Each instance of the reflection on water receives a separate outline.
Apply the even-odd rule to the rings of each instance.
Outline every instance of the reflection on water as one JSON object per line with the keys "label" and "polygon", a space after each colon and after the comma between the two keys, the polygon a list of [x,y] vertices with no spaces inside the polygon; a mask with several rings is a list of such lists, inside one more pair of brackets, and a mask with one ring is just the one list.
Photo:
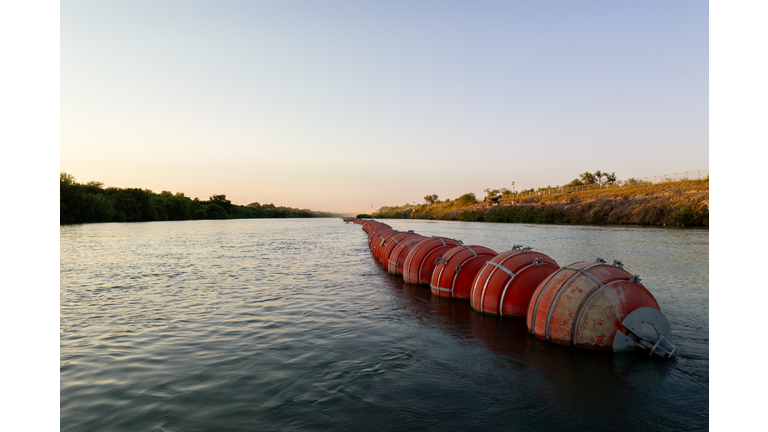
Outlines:
{"label": "reflection on water", "polygon": [[580,427],[595,430],[700,430],[708,428],[708,232],[704,230],[672,230],[648,228],[609,228],[417,221],[386,221],[396,229],[412,229],[423,235],[442,235],[504,251],[521,242],[551,256],[561,265],[598,257],[623,260],[628,271],[640,275],[670,321],[679,356],[673,361],[627,354],[615,355],[578,350],[546,343],[528,335],[524,322],[485,316],[472,311],[468,302],[432,297],[428,288],[403,284],[401,277],[390,276],[374,262],[360,227],[335,220],[263,220],[170,222],[61,226],[61,430],[415,430],[503,428],[525,430],[560,430]]}

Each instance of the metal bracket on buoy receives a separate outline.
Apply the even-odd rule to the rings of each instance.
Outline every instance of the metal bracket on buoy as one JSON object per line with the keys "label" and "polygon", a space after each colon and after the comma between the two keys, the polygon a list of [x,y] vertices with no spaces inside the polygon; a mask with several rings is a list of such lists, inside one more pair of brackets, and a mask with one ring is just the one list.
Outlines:
{"label": "metal bracket on buoy", "polygon": [[614,260],[612,264],[612,266],[623,269],[624,267],[622,261],[618,260]]}
{"label": "metal bracket on buoy", "polygon": [[613,351],[617,352],[641,349],[649,351],[649,356],[655,354],[663,357],[670,358],[674,355],[677,348],[669,342],[670,328],[668,321],[660,311],[651,307],[643,307],[632,311],[621,323],[626,329],[626,333],[617,330],[613,342]]}
{"label": "metal bracket on buoy", "polygon": [[511,250],[514,251],[521,250],[523,246],[522,244],[516,244],[515,246],[514,244]]}
{"label": "metal bracket on buoy", "polygon": [[628,282],[636,283],[640,283],[641,279],[640,279],[639,275],[633,275],[629,278]]}
{"label": "metal bracket on buoy", "polygon": [[442,257],[437,257],[434,262],[435,266],[439,265],[441,263],[447,263],[449,260],[441,256]]}
{"label": "metal bracket on buoy", "polygon": [[458,241],[459,245],[463,245],[464,244],[462,240],[461,239],[457,239],[457,243]]}
{"label": "metal bracket on buoy", "polygon": [[538,257],[540,258],[535,258],[532,264],[530,265],[539,265],[544,263],[544,258]]}
{"label": "metal bracket on buoy", "polygon": [[407,230],[409,231],[405,231],[408,233],[414,233],[414,230]]}
{"label": "metal bracket on buoy", "polygon": [[529,246],[526,247],[523,247],[521,250],[524,252],[530,252],[533,248]]}
{"label": "metal bracket on buoy", "polygon": [[602,258],[598,257],[595,261],[597,263],[604,264],[607,262]]}

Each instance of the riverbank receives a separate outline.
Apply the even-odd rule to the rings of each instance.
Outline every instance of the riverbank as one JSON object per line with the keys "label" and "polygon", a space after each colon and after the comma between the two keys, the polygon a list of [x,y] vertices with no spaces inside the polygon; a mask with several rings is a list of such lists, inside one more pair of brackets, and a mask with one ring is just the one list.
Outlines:
{"label": "riverbank", "polygon": [[614,188],[536,196],[521,200],[512,198],[500,199],[498,204],[483,201],[467,204],[452,202],[393,207],[383,207],[372,214],[376,218],[399,218],[519,223],[537,223],[588,224],[601,225],[612,224],[694,226],[709,226],[709,179],[704,179],[628,187]]}
{"label": "riverbank", "polygon": [[103,183],[99,182],[78,183],[72,175],[62,172],[60,176],[60,225],[87,223],[167,221],[222,219],[340,217],[340,214],[314,211],[254,202],[245,206],[234,204],[223,194],[210,196],[209,200],[192,199],[180,191],[174,194],[169,191],[163,191],[158,194],[148,189],[104,187]]}

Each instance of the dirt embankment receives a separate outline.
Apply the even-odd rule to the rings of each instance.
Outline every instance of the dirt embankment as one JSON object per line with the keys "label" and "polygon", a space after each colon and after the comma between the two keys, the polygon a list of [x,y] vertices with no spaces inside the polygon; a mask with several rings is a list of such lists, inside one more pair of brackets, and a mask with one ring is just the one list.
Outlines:
{"label": "dirt embankment", "polygon": [[709,179],[619,188],[612,188],[589,191],[537,196],[521,200],[503,199],[497,204],[483,202],[461,205],[455,202],[425,205],[382,208],[372,215],[379,218],[403,218],[503,222],[540,223],[668,225],[689,226],[708,226],[709,208]]}

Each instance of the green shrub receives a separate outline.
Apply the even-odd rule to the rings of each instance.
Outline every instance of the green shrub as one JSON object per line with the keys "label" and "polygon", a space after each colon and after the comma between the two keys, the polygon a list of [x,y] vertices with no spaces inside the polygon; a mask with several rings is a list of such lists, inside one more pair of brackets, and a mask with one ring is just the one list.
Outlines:
{"label": "green shrub", "polygon": [[672,213],[671,218],[674,223],[679,226],[703,226],[708,218],[708,212],[694,204],[680,204],[677,209],[677,210]]}
{"label": "green shrub", "polygon": [[457,202],[461,204],[468,204],[477,202],[475,194],[470,192],[462,195],[455,200],[455,202]]}
{"label": "green shrub", "polygon": [[479,210],[471,210],[462,212],[458,216],[458,220],[463,221],[483,221],[484,219],[483,212]]}

